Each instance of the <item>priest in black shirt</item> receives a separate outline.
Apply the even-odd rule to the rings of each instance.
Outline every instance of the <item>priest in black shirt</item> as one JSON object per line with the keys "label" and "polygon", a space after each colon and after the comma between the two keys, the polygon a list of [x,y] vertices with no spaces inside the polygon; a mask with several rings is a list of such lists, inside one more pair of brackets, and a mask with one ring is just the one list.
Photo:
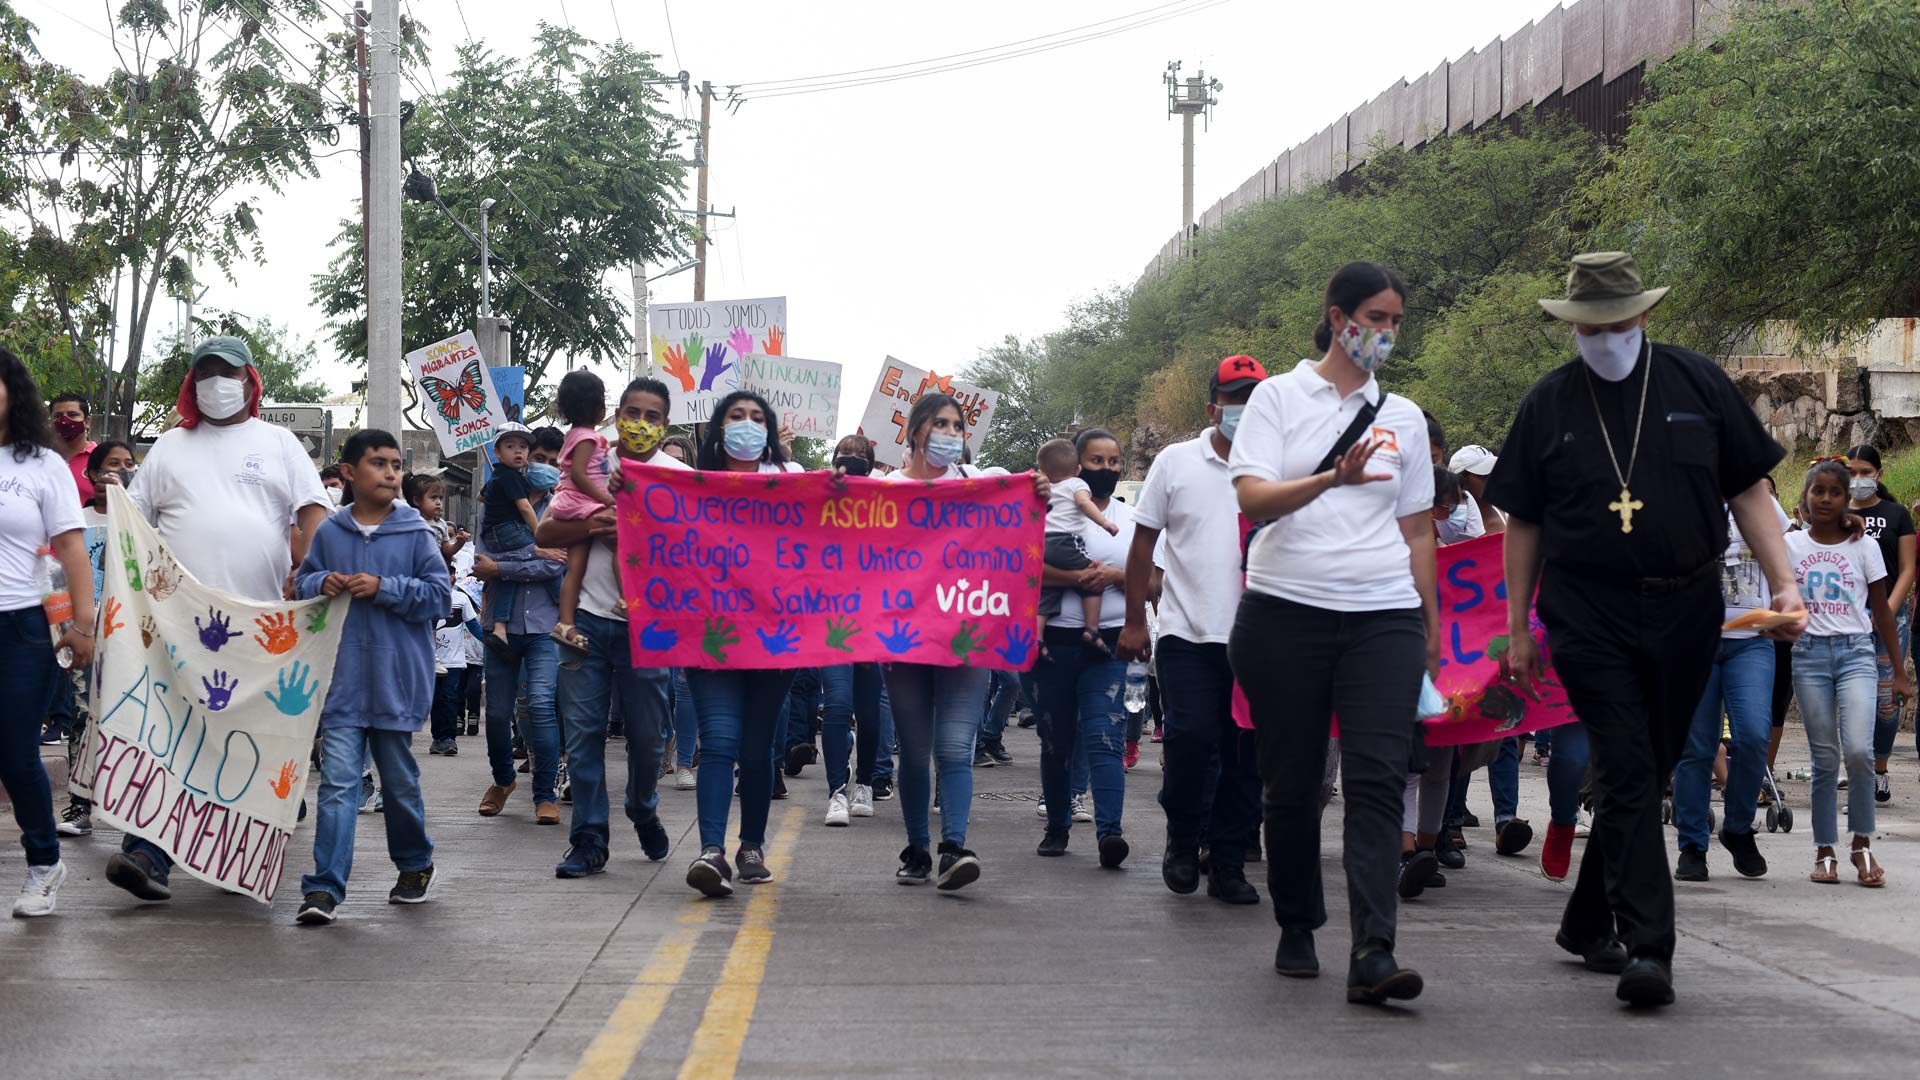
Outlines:
{"label": "priest in black shirt", "polygon": [[[1658,809],[1716,655],[1723,612],[1717,563],[1727,548],[1728,507],[1772,587],[1773,607],[1783,613],[1804,612],[1763,479],[1784,454],[1714,361],[1698,353],[1649,341],[1645,332],[1650,312],[1668,290],[1644,290],[1634,258],[1624,253],[1593,253],[1575,257],[1565,299],[1539,301],[1550,315],[1572,325],[1580,356],[1543,377],[1524,398],[1487,487],[1487,500],[1508,514],[1505,561],[1511,646],[1503,662],[1512,681],[1531,695],[1542,662],[1529,625],[1529,602],[1538,583],[1537,608],[1558,677],[1590,738],[1597,802],[1594,822],[1556,942],[1598,971],[1620,974],[1617,997],[1637,1006],[1665,1005],[1673,1001],[1674,897]],[[1803,621],[1768,632],[1773,637],[1795,638]]]}

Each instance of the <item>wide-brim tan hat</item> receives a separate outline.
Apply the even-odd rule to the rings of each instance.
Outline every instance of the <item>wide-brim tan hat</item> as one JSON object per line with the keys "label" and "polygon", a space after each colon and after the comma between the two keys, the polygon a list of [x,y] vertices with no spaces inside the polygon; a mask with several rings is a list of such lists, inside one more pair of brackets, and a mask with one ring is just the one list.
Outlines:
{"label": "wide-brim tan hat", "polygon": [[1644,289],[1634,256],[1623,252],[1600,252],[1577,255],[1573,258],[1564,299],[1541,299],[1537,301],[1548,314],[1564,322],[1583,325],[1608,325],[1634,318],[1656,306],[1669,291],[1668,287]]}

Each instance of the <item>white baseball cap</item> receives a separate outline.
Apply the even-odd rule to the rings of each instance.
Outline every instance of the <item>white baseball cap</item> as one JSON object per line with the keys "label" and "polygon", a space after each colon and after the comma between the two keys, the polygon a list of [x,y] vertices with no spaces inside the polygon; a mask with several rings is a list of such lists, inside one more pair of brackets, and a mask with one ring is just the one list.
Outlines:
{"label": "white baseball cap", "polygon": [[1456,474],[1489,475],[1498,459],[1488,448],[1476,444],[1464,446],[1453,454],[1449,463],[1449,470]]}
{"label": "white baseball cap", "polygon": [[491,443],[496,445],[503,438],[509,435],[517,435],[527,441],[530,447],[532,441],[531,432],[525,425],[515,422],[506,422],[497,427]]}

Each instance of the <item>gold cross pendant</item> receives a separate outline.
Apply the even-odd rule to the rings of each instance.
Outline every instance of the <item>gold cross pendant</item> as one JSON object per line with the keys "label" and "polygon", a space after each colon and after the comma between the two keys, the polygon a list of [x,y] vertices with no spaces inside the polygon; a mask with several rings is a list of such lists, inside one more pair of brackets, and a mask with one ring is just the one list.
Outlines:
{"label": "gold cross pendant", "polygon": [[1621,532],[1630,534],[1632,530],[1632,517],[1635,511],[1642,509],[1644,504],[1640,501],[1633,499],[1628,488],[1623,485],[1618,500],[1607,505],[1609,510],[1618,513],[1621,519]]}

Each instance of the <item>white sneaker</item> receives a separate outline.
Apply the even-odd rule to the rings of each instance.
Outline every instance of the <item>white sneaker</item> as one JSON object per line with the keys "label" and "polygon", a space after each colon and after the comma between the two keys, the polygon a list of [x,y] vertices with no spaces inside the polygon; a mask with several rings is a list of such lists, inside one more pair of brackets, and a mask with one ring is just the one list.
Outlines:
{"label": "white sneaker", "polygon": [[1073,796],[1072,805],[1072,821],[1080,823],[1089,823],[1094,820],[1088,796],[1084,794]]}
{"label": "white sneaker", "polygon": [[850,816],[857,817],[869,818],[874,816],[874,810],[872,790],[871,785],[855,784],[852,788],[852,793],[849,805]]}
{"label": "white sneaker", "polygon": [[1037,803],[1036,808],[1036,816],[1044,820],[1048,816],[1045,802],[1042,800]]}
{"label": "white sneaker", "polygon": [[362,781],[361,800],[358,807],[358,813],[363,814],[375,812],[379,806],[379,792],[372,775],[370,772],[363,774]]}
{"label": "white sneaker", "polygon": [[843,827],[850,825],[850,802],[846,790],[843,788],[834,792],[830,798],[829,805],[824,818],[824,825]]}
{"label": "white sneaker", "polygon": [[694,790],[697,786],[696,772],[690,767],[682,766],[676,769],[674,785],[676,790]]}
{"label": "white sneaker", "polygon": [[1586,810],[1579,811],[1574,833],[1576,838],[1587,838],[1590,832],[1591,816]]}
{"label": "white sneaker", "polygon": [[15,901],[12,911],[13,917],[22,918],[46,916],[55,912],[58,889],[67,877],[67,869],[63,861],[49,866],[29,866],[28,877]]}

